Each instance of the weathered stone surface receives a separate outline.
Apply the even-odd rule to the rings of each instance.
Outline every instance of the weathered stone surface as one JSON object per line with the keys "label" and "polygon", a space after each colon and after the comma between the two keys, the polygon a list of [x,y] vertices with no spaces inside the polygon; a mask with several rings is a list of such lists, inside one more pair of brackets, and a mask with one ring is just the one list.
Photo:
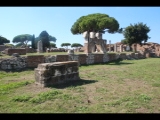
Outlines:
{"label": "weathered stone surface", "polygon": [[68,61],[69,57],[68,55],[56,55],[56,62],[59,62]]}
{"label": "weathered stone surface", "polygon": [[119,58],[122,58],[123,60],[127,59],[126,54],[124,53],[120,53],[119,56],[120,54]]}
{"label": "weathered stone surface", "polygon": [[56,62],[56,56],[49,56],[45,57],[45,63],[49,63]]}
{"label": "weathered stone surface", "polygon": [[35,79],[37,84],[39,84],[44,87],[47,86],[48,86],[61,83],[66,83],[64,82],[73,80],[77,80],[81,79],[79,77],[78,65],[78,61],[68,61],[64,62],[59,62],[49,63],[45,63],[39,64],[37,68],[35,68]]}
{"label": "weathered stone surface", "polygon": [[27,56],[26,60],[27,62],[27,67],[29,67],[33,68],[38,66],[38,64],[43,63],[44,63],[44,55],[37,55],[33,56]]}
{"label": "weathered stone surface", "polygon": [[12,56],[15,57],[19,57],[20,56],[19,53],[13,53]]}
{"label": "weathered stone surface", "polygon": [[26,64],[27,64],[26,62],[26,58],[24,57],[12,57],[14,58],[0,60],[0,69],[5,70],[14,70],[26,68]]}
{"label": "weathered stone surface", "polygon": [[[82,54],[76,55],[75,54],[71,55],[57,55],[49,56],[39,55],[23,57],[14,57],[6,59],[0,59],[0,69],[6,70],[10,70],[19,69],[30,67],[35,68],[38,66],[42,69],[47,69],[52,71],[52,74],[55,73],[53,74],[58,73],[56,74],[63,72],[64,71],[57,71],[55,70],[56,66],[58,69],[59,67],[63,68],[65,67],[59,66],[59,62],[63,62],[63,64],[68,61],[76,61],[78,62],[78,66],[81,65],[91,64],[104,62],[108,62],[114,60],[118,59],[116,58],[129,59],[142,59],[146,58],[146,52],[140,52],[138,53],[133,53],[128,55],[124,53],[116,54],[106,54],[108,53],[102,54],[90,54],[87,56],[86,54]],[[77,63],[70,63],[72,64],[67,63],[67,68],[72,67],[72,70],[73,72],[75,68],[72,66],[77,66]],[[160,52],[155,52],[156,56],[159,56],[160,54]],[[54,65],[53,66],[49,64],[50,63],[54,63]],[[149,57],[152,55],[153,56],[151,53]],[[43,62],[44,64],[44,65],[42,64]],[[51,74],[50,72],[49,74]]]}
{"label": "weathered stone surface", "polygon": [[94,63],[102,63],[103,61],[103,55],[105,54],[94,54]]}
{"label": "weathered stone surface", "polygon": [[103,57],[103,61],[104,63],[109,61],[109,57],[108,54],[104,54]]}
{"label": "weathered stone surface", "polygon": [[110,61],[116,60],[116,54],[108,54],[109,58],[109,62]]}
{"label": "weathered stone surface", "polygon": [[86,63],[89,64],[93,64],[94,62],[94,54],[91,53],[87,55],[89,56],[86,58]]}

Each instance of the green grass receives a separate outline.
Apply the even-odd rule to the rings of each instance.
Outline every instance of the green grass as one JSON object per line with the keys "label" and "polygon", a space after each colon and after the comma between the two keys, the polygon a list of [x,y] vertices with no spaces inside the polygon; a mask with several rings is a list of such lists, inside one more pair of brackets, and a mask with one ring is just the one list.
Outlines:
{"label": "green grass", "polygon": [[160,99],[159,93],[160,89],[160,73],[159,75],[160,67],[160,58],[147,58],[149,59],[133,60],[124,60],[117,63],[113,62],[111,63],[92,65],[83,66],[79,67],[79,74],[81,79],[80,81],[68,83],[66,84],[42,88],[34,83],[35,80],[34,75],[34,69],[29,69],[24,71],[18,72],[10,72],[0,71],[0,113],[159,113],[160,111],[159,99]]}

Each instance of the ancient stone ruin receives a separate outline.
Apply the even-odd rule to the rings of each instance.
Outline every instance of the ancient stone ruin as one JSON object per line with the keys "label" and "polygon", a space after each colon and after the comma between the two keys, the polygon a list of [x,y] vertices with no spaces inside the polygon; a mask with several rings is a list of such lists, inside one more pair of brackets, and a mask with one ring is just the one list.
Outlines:
{"label": "ancient stone ruin", "polygon": [[53,85],[67,82],[71,81],[80,80],[79,73],[79,69],[78,62],[76,61],[67,61],[65,62],[61,62],[47,63],[39,64],[37,68],[35,68],[35,76],[36,84],[37,84],[43,87],[49,86]]}
{"label": "ancient stone ruin", "polygon": [[38,40],[37,49],[38,47],[37,51],[38,53],[42,53],[43,51],[43,44],[41,40],[39,42]]}
{"label": "ancient stone ruin", "polygon": [[95,52],[106,53],[107,52],[106,48],[106,44],[107,40],[102,39],[102,33],[96,32],[98,33],[92,32],[91,31],[88,35],[87,31],[83,33],[84,41],[85,39],[84,44],[84,52],[87,53],[91,53]]}

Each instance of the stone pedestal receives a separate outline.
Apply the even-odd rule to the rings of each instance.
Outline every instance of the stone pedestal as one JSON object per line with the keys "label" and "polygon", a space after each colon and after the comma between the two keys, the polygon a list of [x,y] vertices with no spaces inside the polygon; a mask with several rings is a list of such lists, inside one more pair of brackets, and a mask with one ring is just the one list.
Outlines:
{"label": "stone pedestal", "polygon": [[36,67],[35,70],[35,76],[36,84],[37,84],[43,87],[52,86],[52,85],[64,83],[69,81],[73,81],[80,80],[79,73],[79,66],[78,61],[68,61],[64,62],[60,62],[48,63],[39,64],[37,69]]}

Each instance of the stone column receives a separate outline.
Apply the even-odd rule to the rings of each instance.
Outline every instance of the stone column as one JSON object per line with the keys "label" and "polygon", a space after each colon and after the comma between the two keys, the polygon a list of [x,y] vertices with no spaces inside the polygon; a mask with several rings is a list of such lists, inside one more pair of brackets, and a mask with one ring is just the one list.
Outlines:
{"label": "stone column", "polygon": [[38,47],[37,52],[42,53],[43,51],[43,44],[41,40],[39,42],[38,40],[37,49]]}
{"label": "stone column", "polygon": [[130,51],[130,46],[127,45],[126,47],[126,51]]}
{"label": "stone column", "polygon": [[120,52],[123,52],[123,45],[120,45]]}
{"label": "stone column", "polygon": [[114,52],[117,52],[117,46],[118,45],[114,44]]}
{"label": "stone column", "polygon": [[92,53],[92,51],[91,48],[92,50],[92,45],[91,40],[93,39],[89,38],[89,43],[84,43],[84,52],[87,54]]}
{"label": "stone column", "polygon": [[109,52],[111,52],[111,40],[109,40]]}

